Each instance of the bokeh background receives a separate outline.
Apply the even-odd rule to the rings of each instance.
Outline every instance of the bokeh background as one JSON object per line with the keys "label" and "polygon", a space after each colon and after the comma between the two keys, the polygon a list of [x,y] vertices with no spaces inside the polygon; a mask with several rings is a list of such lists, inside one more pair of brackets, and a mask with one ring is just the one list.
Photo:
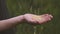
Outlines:
{"label": "bokeh background", "polygon": [[[36,25],[28,24],[25,22],[19,25],[17,25],[16,30],[16,34],[60,34],[60,0],[6,0],[7,6],[8,9],[11,16],[16,16],[21,15],[27,13],[31,13],[39,15],[47,13],[50,14],[52,14],[54,17],[52,20],[44,24]],[[35,25],[36,28],[34,28]]]}

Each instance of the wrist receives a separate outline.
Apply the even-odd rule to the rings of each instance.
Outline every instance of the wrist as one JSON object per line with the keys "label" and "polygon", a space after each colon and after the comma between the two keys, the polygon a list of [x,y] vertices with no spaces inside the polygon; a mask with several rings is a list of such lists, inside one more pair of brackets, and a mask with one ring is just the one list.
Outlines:
{"label": "wrist", "polygon": [[19,15],[19,16],[11,18],[11,19],[8,20],[12,23],[20,24],[18,23],[21,23],[23,20],[24,22],[24,15]]}
{"label": "wrist", "polygon": [[20,22],[24,21],[25,17],[24,19],[24,15],[19,15],[21,16],[17,16],[17,21]]}

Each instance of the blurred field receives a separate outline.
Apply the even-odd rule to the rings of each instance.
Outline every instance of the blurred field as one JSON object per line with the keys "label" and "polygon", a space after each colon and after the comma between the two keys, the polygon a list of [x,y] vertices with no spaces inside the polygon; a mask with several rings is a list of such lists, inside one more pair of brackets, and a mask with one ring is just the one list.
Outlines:
{"label": "blurred field", "polygon": [[[25,23],[23,23],[17,26],[17,30],[16,34],[34,34],[35,31],[35,34],[60,34],[60,0],[7,0],[7,7],[11,15],[11,16],[15,16],[27,13],[40,14],[40,15],[46,13],[51,14],[55,17],[49,22],[44,24],[37,25],[33,25]],[[32,28],[35,26],[36,26],[36,29]]]}

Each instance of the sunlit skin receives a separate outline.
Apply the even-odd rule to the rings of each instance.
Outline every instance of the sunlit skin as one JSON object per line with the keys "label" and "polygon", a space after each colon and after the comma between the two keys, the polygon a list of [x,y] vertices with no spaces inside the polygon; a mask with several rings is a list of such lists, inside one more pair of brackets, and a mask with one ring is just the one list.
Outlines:
{"label": "sunlit skin", "polygon": [[41,24],[51,20],[53,17],[52,15],[48,14],[39,15],[31,14],[23,14],[25,15],[20,15],[9,19],[3,20],[0,21],[0,31],[8,29],[17,25],[18,24],[19,24],[26,20],[28,24],[29,23],[31,23],[35,24],[33,23],[37,24]]}
{"label": "sunlit skin", "polygon": [[[34,22],[34,23],[37,23],[38,22],[39,24],[45,23],[45,22],[50,21],[53,17],[52,15],[49,14],[43,14],[43,15],[33,15],[33,14],[27,14],[25,15],[25,18],[27,21],[29,21],[29,22]],[[26,16],[28,16],[26,17]],[[28,18],[27,18],[28,17]]]}

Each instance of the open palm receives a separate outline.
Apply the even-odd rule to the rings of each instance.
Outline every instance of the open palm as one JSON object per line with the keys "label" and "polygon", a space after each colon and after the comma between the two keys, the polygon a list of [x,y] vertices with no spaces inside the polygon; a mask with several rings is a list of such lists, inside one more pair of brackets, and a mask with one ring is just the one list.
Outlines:
{"label": "open palm", "polygon": [[25,14],[24,16],[25,20],[27,20],[29,22],[33,23],[37,23],[41,24],[51,20],[53,17],[52,15],[47,14],[39,15],[29,14]]}

